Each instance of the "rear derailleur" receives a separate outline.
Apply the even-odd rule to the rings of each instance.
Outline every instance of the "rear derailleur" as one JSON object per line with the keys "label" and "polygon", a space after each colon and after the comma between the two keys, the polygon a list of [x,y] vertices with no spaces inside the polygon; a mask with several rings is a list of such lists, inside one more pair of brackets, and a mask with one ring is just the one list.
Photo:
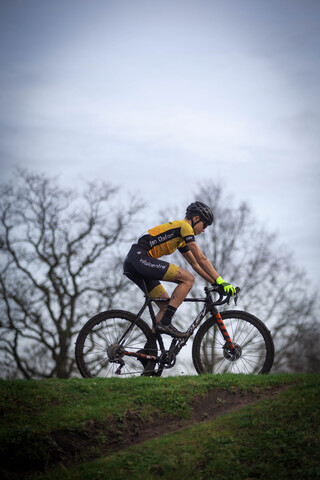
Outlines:
{"label": "rear derailleur", "polygon": [[125,365],[123,358],[125,350],[124,347],[123,347],[118,344],[113,344],[107,348],[107,352],[110,363],[117,363],[120,365],[119,366],[115,372],[116,375],[120,375],[122,367]]}

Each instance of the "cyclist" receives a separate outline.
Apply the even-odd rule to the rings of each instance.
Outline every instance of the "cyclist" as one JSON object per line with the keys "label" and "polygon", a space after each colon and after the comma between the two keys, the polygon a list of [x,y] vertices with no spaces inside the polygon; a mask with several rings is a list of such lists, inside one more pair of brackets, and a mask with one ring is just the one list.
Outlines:
{"label": "cyclist", "polygon": [[[171,323],[174,314],[189,292],[194,283],[194,277],[189,271],[160,259],[164,255],[172,254],[177,248],[197,274],[208,282],[222,285],[226,294],[236,292],[233,286],[223,280],[211,263],[202,252],[195,240],[195,236],[205,231],[208,226],[213,224],[214,218],[212,210],[205,204],[197,200],[187,207],[185,219],[168,222],[150,229],[140,237],[137,243],[133,244],[124,262],[124,273],[144,291],[144,281],[150,298],[160,298],[168,300],[156,302],[159,311],[156,317],[157,323],[156,331],[180,338],[185,338],[186,334],[177,330]],[[178,283],[170,298],[160,281],[161,280]]]}

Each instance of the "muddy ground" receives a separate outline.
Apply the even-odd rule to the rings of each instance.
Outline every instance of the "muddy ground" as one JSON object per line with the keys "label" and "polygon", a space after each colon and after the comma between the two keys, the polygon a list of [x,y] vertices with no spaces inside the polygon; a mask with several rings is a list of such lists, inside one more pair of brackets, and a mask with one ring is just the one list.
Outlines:
{"label": "muddy ground", "polygon": [[128,411],[119,418],[109,418],[104,422],[91,420],[81,429],[69,429],[54,431],[45,436],[31,437],[28,441],[23,443],[23,448],[7,451],[5,457],[2,461],[2,466],[4,474],[2,478],[15,480],[26,478],[33,472],[46,471],[61,463],[66,467],[121,451],[129,446],[138,444],[167,433],[175,432],[200,422],[207,421],[223,414],[236,411],[247,405],[253,404],[263,398],[270,397],[278,394],[288,387],[282,386],[277,386],[265,392],[243,392],[236,390],[231,392],[223,389],[213,389],[206,394],[197,397],[192,404],[192,413],[188,418],[183,420],[175,417],[161,417],[156,414],[147,420],[142,420],[138,412]]}
{"label": "muddy ground", "polygon": [[147,421],[142,421],[137,413],[128,411],[121,419],[111,419],[111,429],[108,421],[108,434],[105,436],[106,426],[103,422],[89,421],[82,433],[72,431],[57,431],[52,433],[53,438],[62,448],[64,452],[64,462],[71,462],[75,456],[85,456],[90,448],[97,445],[97,437],[101,442],[100,454],[108,454],[122,450],[128,447],[165,434],[177,431],[200,422],[209,420],[223,414],[236,411],[247,405],[254,404],[262,398],[273,396],[283,391],[287,387],[279,386],[265,392],[259,393],[235,391],[231,392],[221,389],[215,389],[210,391],[205,395],[199,397],[192,403],[192,414],[186,421],[172,417],[163,418],[156,415]]}

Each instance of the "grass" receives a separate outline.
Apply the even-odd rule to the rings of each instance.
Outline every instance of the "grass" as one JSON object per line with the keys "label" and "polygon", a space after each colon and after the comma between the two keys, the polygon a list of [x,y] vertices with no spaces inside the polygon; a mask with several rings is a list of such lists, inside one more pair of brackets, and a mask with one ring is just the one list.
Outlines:
{"label": "grass", "polygon": [[169,415],[180,415],[188,411],[190,399],[215,387],[230,389],[237,388],[244,390],[263,390],[282,383],[293,381],[293,376],[266,376],[253,377],[242,375],[237,376],[231,375],[205,375],[200,376],[159,378],[104,379],[83,379],[61,380],[56,379],[36,381],[6,381],[0,380],[0,409],[4,414],[4,422],[0,433],[6,434],[6,427],[10,429],[18,424],[26,425],[43,433],[49,432],[53,429],[63,428],[67,425],[72,428],[91,419],[103,420],[110,415],[123,413],[131,409],[140,409],[146,415],[157,410]]}
{"label": "grass", "polygon": [[[68,480],[130,479],[212,479],[299,479],[303,480],[320,478],[319,456],[320,446],[320,377],[316,375],[271,375],[267,376],[223,375],[215,376],[206,375],[194,377],[111,379],[86,379],[0,382],[0,408],[3,413],[0,434],[0,449],[7,457],[9,451],[17,463],[19,456],[30,456],[33,464],[44,470],[40,473],[30,473],[32,478]],[[155,412],[165,422],[168,415],[187,420],[191,410],[190,403],[194,397],[215,388],[236,391],[262,393],[282,384],[291,385],[286,391],[273,397],[262,399],[254,405],[244,407],[240,411],[223,415],[213,420],[208,420],[204,417],[202,422],[178,432],[161,436],[111,455],[106,452],[104,456],[93,461],[84,461],[67,467],[51,465],[44,469],[48,452],[57,448],[49,432],[66,428],[80,431],[89,420],[103,421],[113,418],[124,419],[128,412],[133,412],[147,420]],[[10,476],[10,469],[8,465],[1,474],[5,478],[20,478]],[[104,435],[109,427],[106,421]],[[103,441],[97,437],[96,442]]]}

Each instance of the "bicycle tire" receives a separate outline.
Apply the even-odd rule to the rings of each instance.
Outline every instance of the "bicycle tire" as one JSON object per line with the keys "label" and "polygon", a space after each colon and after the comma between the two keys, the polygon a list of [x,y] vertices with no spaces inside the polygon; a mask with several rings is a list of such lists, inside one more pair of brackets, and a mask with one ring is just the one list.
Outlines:
{"label": "bicycle tire", "polygon": [[207,373],[217,374],[222,373],[268,374],[272,367],[274,359],[274,345],[273,340],[269,331],[262,321],[256,317],[246,312],[240,311],[223,311],[221,316],[232,341],[236,346],[238,354],[231,358],[228,357],[225,347],[225,341],[217,325],[217,320],[213,317],[208,318],[204,324],[200,327],[194,339],[192,350],[193,363],[198,374]]}
{"label": "bicycle tire", "polygon": [[[136,316],[130,312],[119,310],[108,310],[100,313],[91,318],[82,328],[78,335],[75,346],[75,358],[79,371],[84,378],[101,377],[151,375],[155,367],[156,361],[150,359],[145,365],[137,357],[123,356],[124,365],[121,369],[121,373],[115,373],[119,367],[119,363],[110,362],[107,351],[107,348],[118,343],[122,335],[133,322],[135,322]],[[155,337],[147,324],[141,318],[135,324],[133,329],[122,347],[133,352],[143,349],[148,341],[148,351],[151,355],[156,353],[157,349]]]}

